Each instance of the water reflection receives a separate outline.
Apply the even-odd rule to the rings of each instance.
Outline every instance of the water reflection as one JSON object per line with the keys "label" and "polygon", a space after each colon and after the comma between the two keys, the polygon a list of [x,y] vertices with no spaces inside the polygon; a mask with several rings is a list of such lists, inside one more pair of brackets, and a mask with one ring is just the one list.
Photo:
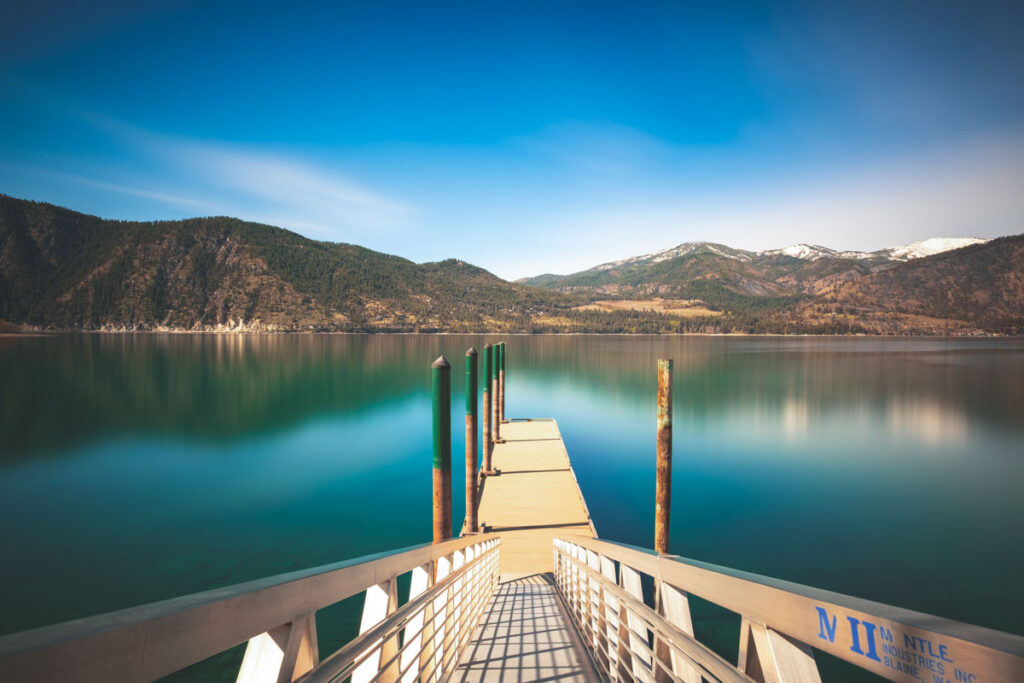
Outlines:
{"label": "water reflection", "polygon": [[[253,433],[286,430],[317,416],[357,413],[425,390],[425,366],[435,352],[459,356],[468,344],[483,345],[482,337],[215,335],[95,335],[0,340],[0,406],[4,456],[60,449],[114,433],[187,435],[192,438],[222,440],[249,438]],[[886,412],[885,427],[895,434],[931,442],[965,438],[973,422],[985,422],[991,429],[1024,430],[1024,379],[1019,346],[1012,342],[944,342],[901,340],[772,340],[557,337],[512,337],[509,344],[512,378],[601,396],[612,410],[621,403],[647,405],[653,380],[652,361],[659,356],[675,357],[677,418],[695,425],[719,422],[720,417],[792,438],[807,438],[810,424],[827,422],[835,413],[849,418],[867,412]]]}
{"label": "water reflection", "polygon": [[[1024,597],[1014,574],[1024,556],[1024,341],[1010,340],[592,337],[508,337],[508,415],[557,417],[599,533],[611,539],[650,546],[653,489],[655,359],[675,358],[675,466],[672,551],[697,558],[1023,633]],[[6,521],[0,540],[19,563],[0,563],[0,584],[7,587],[0,631],[10,631],[429,539],[430,361],[442,353],[452,359],[499,337],[311,335],[277,336],[79,335],[44,338],[0,338],[0,514]],[[462,454],[462,381],[453,381],[453,453]],[[455,517],[462,514],[457,482]]]}
{"label": "water reflection", "polygon": [[892,434],[912,438],[927,444],[936,445],[944,443],[965,444],[968,439],[968,418],[964,412],[951,410],[933,399],[918,398],[917,400],[893,400],[888,407],[888,420]]}

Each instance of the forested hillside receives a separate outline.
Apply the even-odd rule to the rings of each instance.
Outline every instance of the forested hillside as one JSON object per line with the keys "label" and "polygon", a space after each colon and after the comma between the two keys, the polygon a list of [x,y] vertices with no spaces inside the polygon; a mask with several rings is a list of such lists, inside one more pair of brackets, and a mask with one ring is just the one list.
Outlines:
{"label": "forested hillside", "polygon": [[530,315],[571,306],[562,295],[506,282],[482,269],[456,260],[422,264],[352,245],[313,241],[284,229],[222,217],[166,222],[125,222],[104,220],[58,207],[0,196],[0,318],[39,326],[65,328],[204,329],[243,325],[251,329],[382,330],[418,331],[521,327]]}
{"label": "forested hillside", "polygon": [[710,243],[689,243],[659,254],[627,259],[569,276],[543,275],[523,283],[509,283],[480,268],[455,259],[421,264],[354,245],[314,241],[280,228],[221,217],[155,222],[110,221],[50,205],[0,195],[0,333],[29,329],[98,330],[450,332],[751,333],[1024,334],[1024,236],[1004,238],[902,263],[883,255],[830,253],[825,257],[798,257],[782,252],[748,252]]}
{"label": "forested hillside", "polygon": [[965,326],[1009,334],[1024,334],[1024,235],[1007,237],[901,264],[889,270],[845,283],[830,298],[855,317],[881,321],[914,317],[932,319],[937,332],[949,326],[948,321],[961,321]]}

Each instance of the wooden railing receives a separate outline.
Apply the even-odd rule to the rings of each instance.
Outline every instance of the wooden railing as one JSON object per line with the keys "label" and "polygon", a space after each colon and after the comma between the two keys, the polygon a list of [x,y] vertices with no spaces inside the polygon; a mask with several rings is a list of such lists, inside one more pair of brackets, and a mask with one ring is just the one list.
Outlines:
{"label": "wooden railing", "polygon": [[[456,667],[458,657],[497,584],[500,540],[495,534],[481,534],[351,560],[16,634],[0,638],[0,681],[149,681],[174,672],[248,641],[238,681],[328,681],[340,677],[359,683],[374,681],[438,681]],[[365,595],[359,636],[323,660],[319,659],[315,612],[364,591]],[[410,573],[409,599],[398,607],[397,577]]]}
{"label": "wooden railing", "polygon": [[[701,682],[701,679],[777,683],[821,681],[812,651],[813,647],[894,681],[937,683],[980,683],[1024,680],[1024,638],[861,599],[615,543],[574,536],[554,538],[554,564],[556,583],[599,667],[610,680]],[[741,616],[738,664],[733,666],[695,638],[687,595],[691,593]]]}

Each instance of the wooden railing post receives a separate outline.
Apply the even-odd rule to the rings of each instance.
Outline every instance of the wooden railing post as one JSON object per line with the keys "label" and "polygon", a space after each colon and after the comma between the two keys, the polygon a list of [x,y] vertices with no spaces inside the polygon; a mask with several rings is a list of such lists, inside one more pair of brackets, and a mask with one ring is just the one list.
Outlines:
{"label": "wooden railing post", "polygon": [[[618,598],[604,589],[604,603],[607,644],[608,671],[612,680],[617,680],[618,676],[619,624],[619,615],[620,611]],[[600,557],[601,573],[604,578],[613,585],[618,584],[614,562],[602,554]]]}
{"label": "wooden railing post", "polygon": [[[591,579],[589,583],[588,600],[588,611],[589,615],[591,644],[595,651],[599,646],[600,640],[603,636],[603,621],[601,605],[601,587],[598,581]],[[601,572],[599,558],[596,552],[585,549],[588,567],[597,574]]]}
{"label": "wooden railing post", "polygon": [[657,411],[657,454],[656,477],[655,534],[655,550],[663,555],[669,552],[669,533],[671,498],[672,421],[672,359],[658,359]]}
{"label": "wooden railing post", "polygon": [[[428,674],[428,680],[440,680],[442,673],[441,669],[445,652],[444,644],[448,631],[446,624],[447,612],[449,608],[448,589],[441,594],[434,598],[432,602],[433,619],[429,645],[424,647],[421,663],[421,669]],[[452,556],[448,555],[437,559],[434,568],[435,584],[440,582],[452,572]]]}
{"label": "wooden railing post", "polygon": [[315,667],[319,662],[319,658],[315,620],[315,612],[298,618],[289,623],[250,639],[235,683],[290,683]]}
{"label": "wooden railing post", "polygon": [[[368,587],[365,594],[359,633],[364,633],[378,624],[397,609],[396,578],[391,578],[381,583]],[[351,679],[352,683],[365,683],[377,677],[382,663],[390,660],[397,652],[397,643],[395,638],[389,638],[383,642],[379,641],[368,648],[369,655],[353,671]],[[396,680],[397,676],[382,676],[377,680],[388,681]]]}
{"label": "wooden railing post", "polygon": [[466,530],[470,532],[477,532],[479,527],[477,518],[478,498],[477,473],[478,469],[477,437],[478,433],[477,392],[477,351],[472,346],[466,353],[466,460],[465,479],[466,503]]}
{"label": "wooden railing post", "polygon": [[[659,581],[660,614],[671,624],[687,635],[694,636],[691,614],[686,593],[664,582]],[[674,674],[688,683],[701,683],[701,676],[698,670],[688,660],[678,655],[673,649],[670,653],[666,643],[660,643],[660,647],[656,647],[656,655],[662,661],[669,665],[671,670]]]}
{"label": "wooden railing post", "polygon": [[[411,618],[405,628],[404,643],[411,643],[402,653],[400,659],[400,668],[405,671],[402,677],[402,683],[411,683],[419,678],[420,666],[420,657],[425,639],[429,639],[428,624],[432,615],[429,603],[423,610]],[[410,601],[423,594],[433,585],[433,568],[430,563],[412,569],[411,576],[409,594]]]}
{"label": "wooden railing post", "polygon": [[[639,616],[633,614],[628,605],[622,605],[626,614],[625,624],[628,641],[628,650],[632,664],[632,674],[638,677],[649,675],[653,667],[650,654],[645,646],[648,641],[648,631],[646,626]],[[641,579],[639,573],[627,565],[620,563],[620,574],[621,586],[626,593],[639,602],[643,604],[643,595]],[[623,629],[620,625],[620,635]]]}
{"label": "wooden railing post", "polygon": [[811,648],[769,628],[762,624],[744,617],[741,624],[738,669],[752,678],[769,683],[822,683]]}
{"label": "wooden railing post", "polygon": [[450,392],[450,364],[442,355],[432,365],[433,417],[433,541],[437,543],[452,538],[451,465],[451,415]]}

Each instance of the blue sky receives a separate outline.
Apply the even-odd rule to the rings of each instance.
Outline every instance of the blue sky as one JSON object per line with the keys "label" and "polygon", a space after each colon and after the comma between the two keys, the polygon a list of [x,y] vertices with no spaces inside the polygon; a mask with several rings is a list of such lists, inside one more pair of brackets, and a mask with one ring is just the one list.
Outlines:
{"label": "blue sky", "polygon": [[756,250],[805,241],[843,249],[874,249],[934,236],[994,236],[1024,232],[1024,42],[1018,37],[1024,14],[1021,3],[884,2],[763,4],[733,3],[442,3],[346,2],[322,3],[58,2],[5,4],[0,11],[0,191],[114,218],[158,219],[225,214],[280,225],[317,239],[355,243],[420,261],[460,257],[508,278],[573,270],[690,241],[708,240]]}

